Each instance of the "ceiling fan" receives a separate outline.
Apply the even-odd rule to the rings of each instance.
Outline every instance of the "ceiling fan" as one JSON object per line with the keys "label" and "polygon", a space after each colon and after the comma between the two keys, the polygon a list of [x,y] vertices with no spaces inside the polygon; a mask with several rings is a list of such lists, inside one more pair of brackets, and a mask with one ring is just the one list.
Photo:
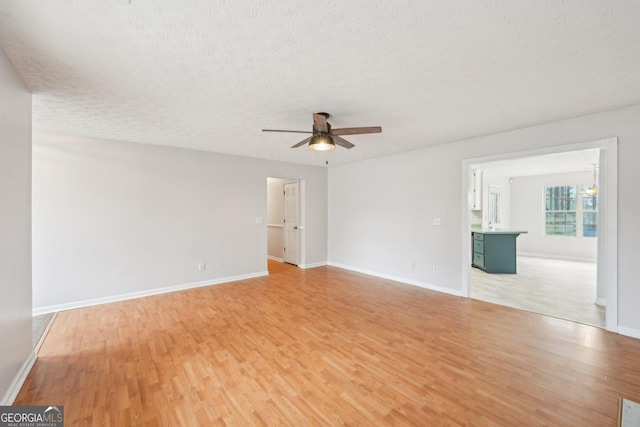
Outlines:
{"label": "ceiling fan", "polygon": [[379,133],[382,131],[381,127],[359,127],[332,129],[330,124],[326,121],[331,115],[327,113],[322,112],[313,114],[313,126],[312,131],[278,130],[272,129],[263,129],[263,132],[281,132],[304,133],[309,133],[313,135],[294,145],[290,148],[296,148],[308,143],[311,150],[324,151],[334,149],[336,144],[347,149],[353,148],[355,145],[341,137],[341,135],[349,135],[375,133]]}

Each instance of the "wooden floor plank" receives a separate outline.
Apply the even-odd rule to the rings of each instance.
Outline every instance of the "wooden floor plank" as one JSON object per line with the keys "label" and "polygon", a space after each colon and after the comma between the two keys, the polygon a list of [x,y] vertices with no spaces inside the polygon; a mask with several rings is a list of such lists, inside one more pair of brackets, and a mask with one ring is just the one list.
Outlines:
{"label": "wooden floor plank", "polygon": [[15,401],[16,405],[65,405],[66,425],[189,425],[323,425],[547,425],[616,426],[619,397],[640,401],[640,340],[609,333],[601,329],[470,299],[464,299],[330,267],[305,270],[273,263],[271,276],[58,313],[40,350],[39,357]]}

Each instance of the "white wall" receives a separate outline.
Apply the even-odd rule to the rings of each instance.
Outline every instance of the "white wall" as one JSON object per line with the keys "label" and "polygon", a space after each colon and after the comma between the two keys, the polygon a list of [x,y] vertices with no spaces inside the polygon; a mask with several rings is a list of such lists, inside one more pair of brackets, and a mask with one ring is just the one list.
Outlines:
{"label": "white wall", "polygon": [[[640,173],[637,163],[640,157],[640,105],[462,141],[367,161],[330,167],[329,175],[329,263],[442,290],[455,294],[462,294],[463,274],[461,246],[462,202],[461,161],[539,148],[618,137],[618,317],[618,323],[628,333],[640,334],[640,287],[636,285],[640,272],[640,246],[636,243],[640,235],[640,223],[637,219],[640,208],[640,193],[637,189]],[[442,218],[442,226],[433,226],[433,217]],[[438,273],[433,272],[433,265],[438,266]],[[410,264],[415,259],[415,270]]]}
{"label": "white wall", "polygon": [[544,189],[551,186],[580,185],[592,184],[593,180],[593,171],[588,171],[580,172],[513,178],[511,205],[513,229],[529,231],[518,238],[518,252],[532,255],[572,259],[595,262],[597,258],[597,238],[576,236],[577,237],[551,236],[545,235],[544,222]]}
{"label": "white wall", "polygon": [[15,381],[28,362],[28,358],[33,358],[31,337],[32,316],[31,265],[31,95],[0,48],[0,400],[0,405],[12,404],[20,384]]}
{"label": "white wall", "polygon": [[284,217],[284,179],[269,177],[267,180],[267,206],[268,210],[267,215],[268,239],[268,256],[276,260],[282,261],[284,256],[283,250],[284,248],[284,229],[283,225]]}
{"label": "white wall", "polygon": [[[435,148],[331,167],[329,173],[329,264],[355,269],[362,272],[395,278],[414,284],[432,287],[450,293],[460,293],[460,244],[461,204],[460,159],[463,152],[453,145],[435,147]],[[441,226],[433,225],[433,218],[441,218]],[[433,273],[433,267],[438,267],[438,273]]]}
{"label": "white wall", "polygon": [[[43,312],[153,293],[162,288],[188,286],[267,274],[267,190],[265,183],[268,176],[289,176],[304,179],[306,192],[305,260],[307,264],[326,263],[327,207],[327,170],[323,168],[149,145],[35,132],[33,152],[33,296],[35,312]],[[198,271],[198,263],[206,263],[205,271]],[[257,217],[264,218],[261,224],[256,223]]]}

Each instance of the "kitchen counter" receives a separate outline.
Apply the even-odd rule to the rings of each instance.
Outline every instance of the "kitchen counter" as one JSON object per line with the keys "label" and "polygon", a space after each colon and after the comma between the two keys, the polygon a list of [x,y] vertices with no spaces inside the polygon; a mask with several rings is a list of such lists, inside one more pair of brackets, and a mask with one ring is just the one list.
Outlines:
{"label": "kitchen counter", "polygon": [[517,270],[516,261],[516,238],[521,234],[527,233],[527,231],[519,230],[499,229],[472,227],[472,267],[478,268],[488,273],[497,274],[516,274]]}
{"label": "kitchen counter", "polygon": [[528,233],[527,231],[496,228],[485,228],[477,226],[472,226],[471,229],[472,233],[474,232],[486,234],[524,234]]}

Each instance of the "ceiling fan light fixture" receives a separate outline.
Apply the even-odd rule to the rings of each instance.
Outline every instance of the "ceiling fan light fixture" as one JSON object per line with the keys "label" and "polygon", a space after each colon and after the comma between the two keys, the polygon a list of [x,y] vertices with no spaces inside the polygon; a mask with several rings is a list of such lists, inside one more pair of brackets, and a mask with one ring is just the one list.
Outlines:
{"label": "ceiling fan light fixture", "polygon": [[309,149],[317,151],[326,151],[331,150],[335,148],[335,144],[332,137],[327,134],[319,134],[313,136],[309,142]]}

